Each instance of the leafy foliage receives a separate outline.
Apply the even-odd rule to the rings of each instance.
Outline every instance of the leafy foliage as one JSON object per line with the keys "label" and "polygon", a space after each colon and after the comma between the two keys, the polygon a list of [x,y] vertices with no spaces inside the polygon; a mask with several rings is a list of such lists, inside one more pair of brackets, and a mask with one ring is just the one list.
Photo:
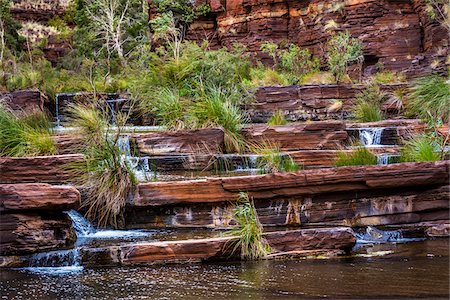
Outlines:
{"label": "leafy foliage", "polygon": [[254,153],[260,156],[257,161],[257,168],[263,170],[262,173],[295,172],[300,170],[300,168],[288,154],[282,153],[280,149],[275,145],[267,141],[259,144],[254,144],[250,146],[250,150]]}
{"label": "leafy foliage", "polygon": [[337,83],[341,82],[342,78],[347,74],[347,68],[349,64],[353,62],[362,63],[363,58],[362,53],[362,45],[360,41],[356,38],[352,38],[348,32],[342,32],[335,35],[329,40],[328,45],[328,64],[329,68],[333,75]]}

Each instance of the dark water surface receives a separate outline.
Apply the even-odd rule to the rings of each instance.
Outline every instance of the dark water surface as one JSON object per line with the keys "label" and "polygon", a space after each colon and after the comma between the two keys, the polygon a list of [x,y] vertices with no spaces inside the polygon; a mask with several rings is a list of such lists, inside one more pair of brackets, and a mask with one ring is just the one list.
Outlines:
{"label": "dark water surface", "polygon": [[1,270],[1,299],[197,299],[287,299],[310,298],[374,298],[378,299],[429,298],[449,298],[449,239],[439,239],[405,244],[390,244],[370,246],[361,256],[335,259],[308,260],[269,261],[238,263],[213,263],[205,264],[123,268],[84,269],[78,272],[56,275],[38,274],[23,270]]}

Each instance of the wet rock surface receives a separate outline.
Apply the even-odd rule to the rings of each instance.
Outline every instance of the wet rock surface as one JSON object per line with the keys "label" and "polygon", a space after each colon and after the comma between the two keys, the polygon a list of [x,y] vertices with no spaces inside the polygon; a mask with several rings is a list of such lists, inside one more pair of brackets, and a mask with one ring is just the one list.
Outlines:
{"label": "wet rock surface", "polygon": [[47,184],[0,184],[0,254],[5,255],[26,254],[30,253],[69,248],[73,246],[76,238],[71,219],[62,211],[69,209],[78,207],[80,203],[80,193],[75,188],[67,186],[54,186]]}

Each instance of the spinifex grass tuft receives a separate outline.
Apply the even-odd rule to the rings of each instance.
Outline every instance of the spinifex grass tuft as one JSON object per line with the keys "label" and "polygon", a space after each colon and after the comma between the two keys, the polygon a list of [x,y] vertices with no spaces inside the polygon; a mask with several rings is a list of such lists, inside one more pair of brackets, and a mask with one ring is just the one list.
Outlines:
{"label": "spinifex grass tuft", "polygon": [[11,157],[24,156],[53,155],[57,152],[55,144],[50,134],[50,125],[47,117],[45,113],[37,111],[19,118],[0,103],[0,156],[13,156]]}
{"label": "spinifex grass tuft", "polygon": [[435,137],[430,134],[424,134],[415,136],[405,142],[405,144],[401,152],[401,161],[408,162],[415,162],[436,161],[444,159],[445,154],[443,150],[443,142],[441,137]]}
{"label": "spinifex grass tuft", "polygon": [[136,185],[137,181],[134,174],[125,158],[125,154],[119,147],[118,142],[120,135],[120,127],[125,124],[124,117],[120,115],[116,116],[118,130],[113,133],[109,128],[106,113],[93,107],[85,106],[73,106],[71,110],[73,121],[82,132],[82,140],[80,144],[80,150],[84,154],[85,160],[80,162],[72,163],[67,166],[72,173],[74,180],[86,194],[82,202],[82,208],[86,209],[86,217],[91,220],[96,222],[100,227],[110,225],[116,228],[120,226],[122,222],[123,210],[130,191]]}
{"label": "spinifex grass tuft", "polygon": [[254,153],[260,156],[257,162],[257,167],[265,173],[292,172],[295,172],[301,169],[300,168],[289,155],[285,154],[280,151],[279,147],[265,140],[264,142],[257,144],[250,145],[250,150]]}
{"label": "spinifex grass tuft", "polygon": [[239,193],[239,198],[234,210],[234,218],[237,224],[238,228],[232,230],[227,233],[227,235],[237,236],[238,240],[234,246],[233,253],[239,248],[241,251],[241,259],[254,260],[263,258],[271,252],[271,248],[263,236],[263,228],[258,218],[253,202],[249,197],[247,193]]}
{"label": "spinifex grass tuft", "polygon": [[275,112],[268,121],[267,123],[269,126],[286,125],[288,122],[284,116],[283,112],[280,110],[279,110]]}
{"label": "spinifex grass tuft", "polygon": [[384,118],[381,108],[382,103],[387,100],[387,96],[382,92],[380,90],[378,86],[374,85],[370,85],[364,90],[356,95],[356,105],[354,109],[355,118],[360,122],[374,122],[383,120]]}
{"label": "spinifex grass tuft", "polygon": [[377,165],[377,157],[373,154],[366,148],[362,146],[357,147],[359,148],[354,149],[349,152],[342,151],[338,152],[337,157],[335,164],[337,167],[346,166],[354,166],[373,165]]}

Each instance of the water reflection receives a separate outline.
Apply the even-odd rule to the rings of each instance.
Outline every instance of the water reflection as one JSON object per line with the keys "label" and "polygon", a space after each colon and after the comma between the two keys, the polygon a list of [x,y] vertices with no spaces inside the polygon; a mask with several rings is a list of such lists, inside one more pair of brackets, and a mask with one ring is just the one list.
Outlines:
{"label": "water reflection", "polygon": [[1,278],[2,297],[6,299],[170,299],[178,298],[191,299],[285,299],[312,298],[402,298],[406,297],[449,298],[449,243],[446,239],[405,244],[374,244],[370,251],[394,251],[391,255],[366,257],[354,257],[342,259],[313,260],[269,261],[241,263],[215,263],[196,265],[180,265],[134,268],[84,269],[81,273],[55,276],[31,274],[24,271],[12,270],[2,271]]}

